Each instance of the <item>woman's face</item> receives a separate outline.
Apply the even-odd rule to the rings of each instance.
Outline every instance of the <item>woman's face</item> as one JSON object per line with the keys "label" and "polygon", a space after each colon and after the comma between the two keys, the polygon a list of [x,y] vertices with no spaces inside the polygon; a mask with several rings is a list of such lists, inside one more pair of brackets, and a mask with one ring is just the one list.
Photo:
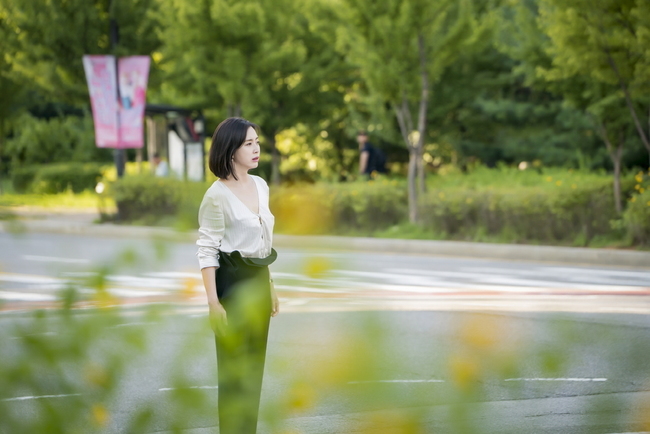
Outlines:
{"label": "woman's face", "polygon": [[246,138],[242,145],[237,149],[233,157],[234,164],[245,170],[249,170],[258,167],[260,150],[259,139],[257,134],[254,128],[249,127],[247,133]]}

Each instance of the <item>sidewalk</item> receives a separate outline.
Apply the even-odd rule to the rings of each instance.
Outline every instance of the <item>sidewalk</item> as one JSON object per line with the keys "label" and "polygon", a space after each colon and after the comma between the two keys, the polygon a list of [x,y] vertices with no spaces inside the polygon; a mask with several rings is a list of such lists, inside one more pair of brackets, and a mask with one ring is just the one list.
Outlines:
{"label": "sidewalk", "polygon": [[[388,239],[332,236],[298,236],[275,234],[274,239],[274,246],[284,248],[301,248],[321,250],[337,250],[382,253],[386,252],[419,255],[428,255],[515,261],[546,262],[561,264],[600,266],[616,266],[650,268],[650,252],[608,249],[482,243],[449,241]],[[110,223],[96,224],[97,214],[92,212],[28,212],[18,212],[18,220],[10,221],[0,221],[0,232],[15,232],[73,234],[84,236],[139,238],[148,238],[157,237],[176,241],[191,242],[196,241],[196,232],[181,232],[168,228],[120,225]]]}

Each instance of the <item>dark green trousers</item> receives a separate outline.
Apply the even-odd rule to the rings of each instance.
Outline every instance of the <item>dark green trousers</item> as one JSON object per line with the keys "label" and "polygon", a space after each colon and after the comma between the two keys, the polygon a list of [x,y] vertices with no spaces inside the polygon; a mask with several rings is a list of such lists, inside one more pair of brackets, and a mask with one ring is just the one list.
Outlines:
{"label": "dark green trousers", "polygon": [[267,266],[259,267],[248,265],[228,259],[222,260],[216,274],[218,296],[227,313],[228,326],[223,334],[216,337],[218,372],[218,395],[219,429],[220,434],[255,434],[256,432],[265,359],[271,309],[269,271]]}

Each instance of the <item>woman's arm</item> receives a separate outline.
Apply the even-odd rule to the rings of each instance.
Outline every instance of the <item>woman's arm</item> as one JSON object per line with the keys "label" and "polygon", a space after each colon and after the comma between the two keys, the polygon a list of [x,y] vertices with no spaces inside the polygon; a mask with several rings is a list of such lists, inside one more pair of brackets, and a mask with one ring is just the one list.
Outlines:
{"label": "woman's arm", "polygon": [[199,238],[196,243],[199,247],[197,254],[208,301],[210,324],[216,334],[221,334],[227,324],[226,312],[218,299],[216,288],[216,270],[219,266],[219,250],[225,229],[224,218],[220,199],[211,187],[206,193],[199,209]]}
{"label": "woman's arm", "polygon": [[201,270],[204,285],[208,301],[209,311],[209,318],[211,327],[216,334],[223,334],[224,330],[227,325],[227,315],[225,310],[219,301],[217,296],[216,279],[216,267],[206,267]]}

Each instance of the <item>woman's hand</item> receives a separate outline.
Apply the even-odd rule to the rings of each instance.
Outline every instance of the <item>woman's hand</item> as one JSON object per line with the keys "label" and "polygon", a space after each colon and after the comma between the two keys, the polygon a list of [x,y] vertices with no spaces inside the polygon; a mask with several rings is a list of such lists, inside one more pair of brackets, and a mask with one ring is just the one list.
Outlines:
{"label": "woman's hand", "polygon": [[225,333],[228,324],[227,319],[227,314],[225,310],[221,304],[217,302],[218,303],[209,303],[209,319],[210,325],[216,336],[223,336]]}
{"label": "woman's hand", "polygon": [[271,316],[274,317],[279,313],[279,301],[274,288],[274,284],[272,279],[270,280],[271,296],[272,307],[271,312]]}

